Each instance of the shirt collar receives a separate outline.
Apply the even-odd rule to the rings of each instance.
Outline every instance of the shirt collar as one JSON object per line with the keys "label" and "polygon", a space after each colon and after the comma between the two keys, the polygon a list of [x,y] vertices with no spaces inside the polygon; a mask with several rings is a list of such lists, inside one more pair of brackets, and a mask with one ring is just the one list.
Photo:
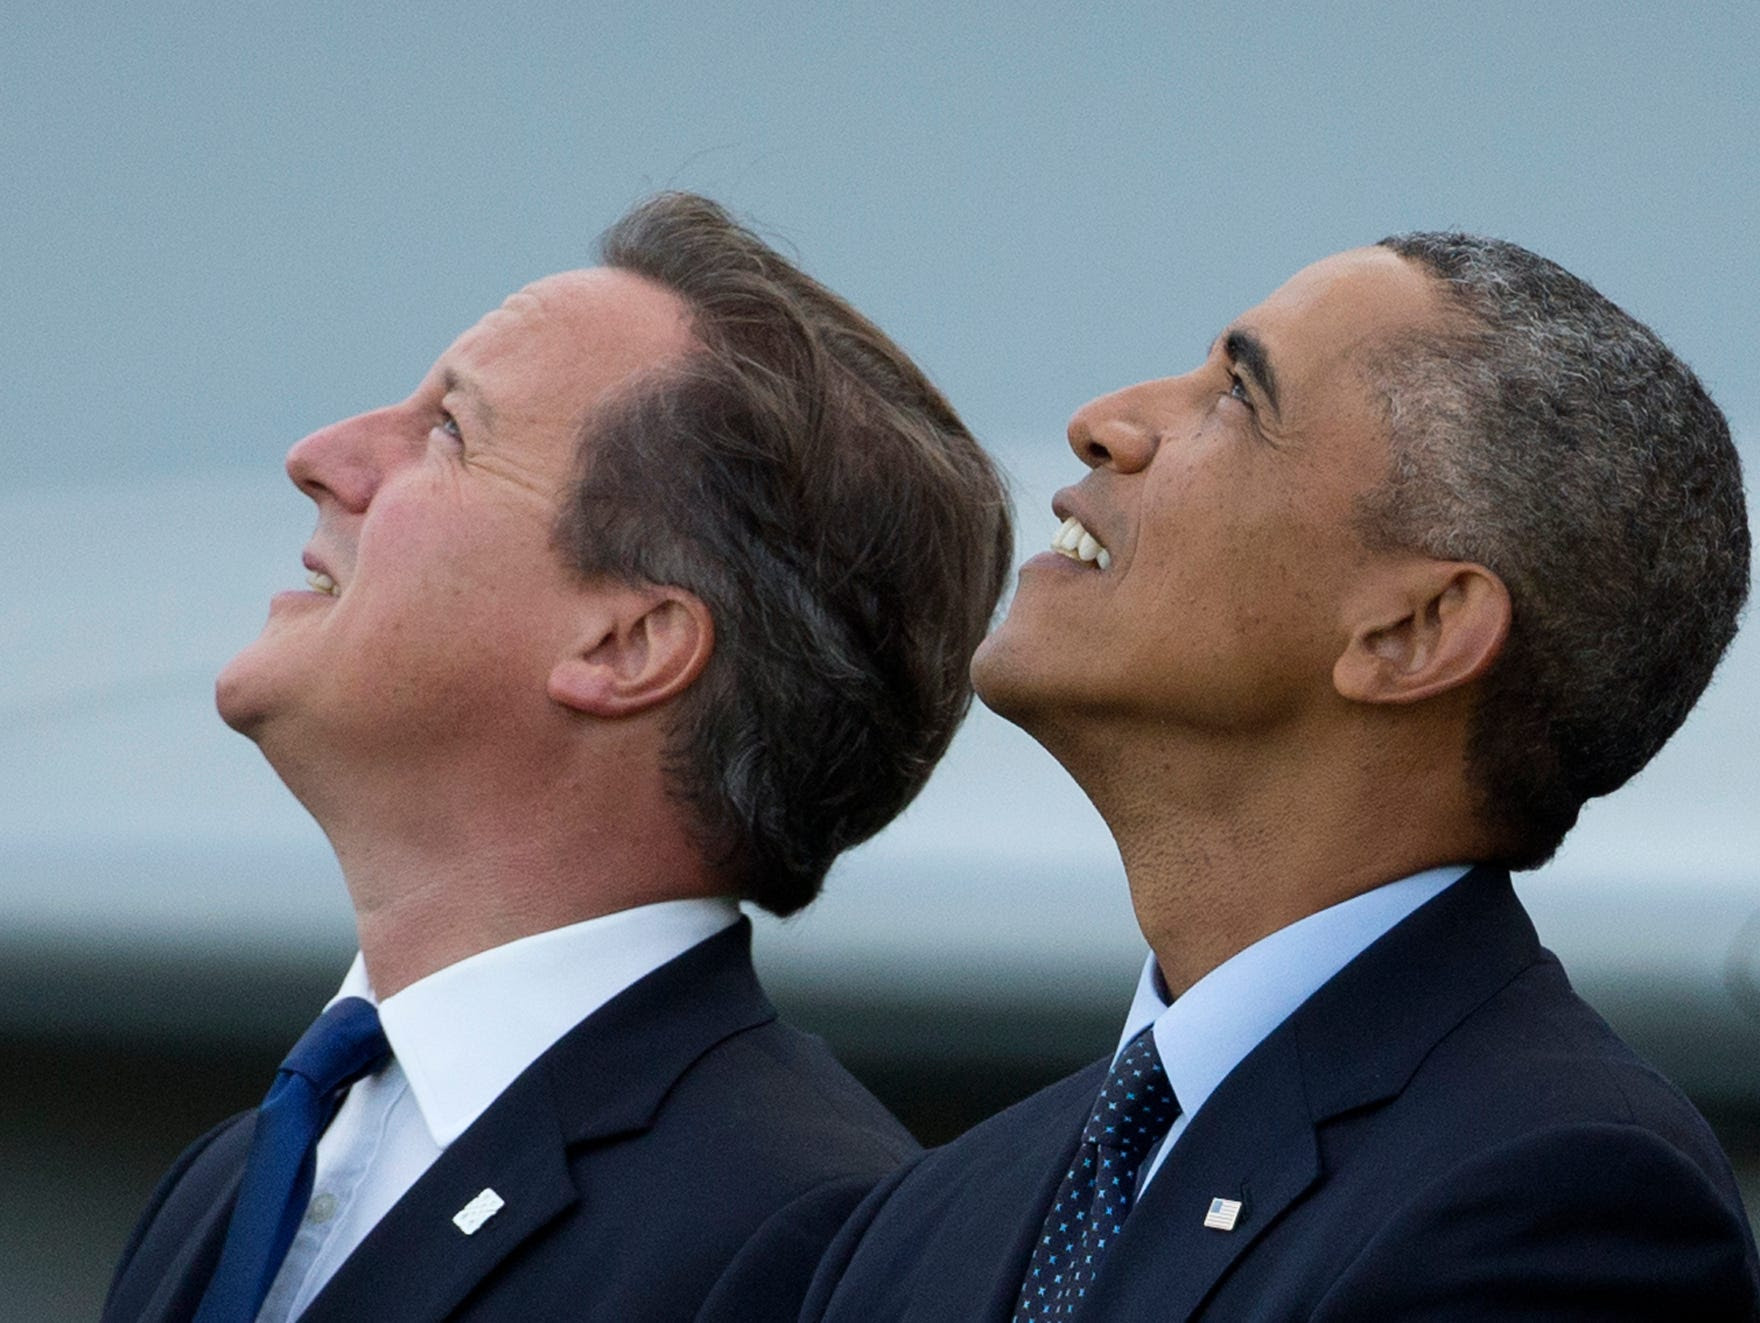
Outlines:
{"label": "shirt collar", "polygon": [[1152,1023],[1156,1045],[1184,1116],[1193,1115],[1227,1075],[1285,1019],[1342,968],[1395,925],[1469,871],[1467,865],[1451,865],[1426,871],[1373,889],[1308,916],[1262,938],[1210,971],[1170,1004],[1153,953],[1147,958],[1117,1052]]}
{"label": "shirt collar", "polygon": [[739,920],[738,904],[725,898],[692,898],[641,906],[530,936],[470,956],[431,974],[381,1002],[373,995],[363,961],[358,953],[337,997],[362,996],[378,1005],[383,1029],[436,1145],[444,1150],[537,1058],[578,1023],[639,979]]}

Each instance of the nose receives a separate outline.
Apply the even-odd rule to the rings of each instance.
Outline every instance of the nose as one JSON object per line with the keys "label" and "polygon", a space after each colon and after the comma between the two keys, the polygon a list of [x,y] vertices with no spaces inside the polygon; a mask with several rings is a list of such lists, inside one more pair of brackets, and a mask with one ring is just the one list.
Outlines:
{"label": "nose", "polygon": [[321,506],[328,500],[353,513],[364,510],[388,471],[398,461],[399,447],[393,409],[383,409],[330,424],[304,437],[289,450],[285,465],[287,474],[297,487]]}
{"label": "nose", "polygon": [[1067,431],[1069,445],[1079,460],[1091,468],[1108,467],[1122,473],[1136,472],[1146,466],[1154,456],[1160,434],[1142,408],[1144,387],[1131,387],[1096,399],[1081,407],[1071,418]]}

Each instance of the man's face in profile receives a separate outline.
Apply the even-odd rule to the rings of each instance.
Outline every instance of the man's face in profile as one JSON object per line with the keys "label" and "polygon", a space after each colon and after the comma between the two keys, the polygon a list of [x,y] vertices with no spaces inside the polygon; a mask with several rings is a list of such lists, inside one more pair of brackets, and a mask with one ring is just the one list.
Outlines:
{"label": "man's face in profile", "polygon": [[1354,531],[1354,502],[1380,484],[1388,461],[1387,424],[1363,376],[1363,361],[1385,337],[1430,323],[1438,315],[1429,277],[1390,251],[1364,248],[1307,267],[1219,336],[1201,365],[1184,376],[1140,383],[1086,404],[1070,421],[1069,444],[1092,472],[1053,502],[1058,519],[1075,518],[1095,542],[1072,555],[1044,552],[1025,565],[1007,619],[977,652],[972,675],[986,704],[1040,734],[1052,733],[1066,719],[1092,729],[1168,720],[1222,736],[1289,723],[1330,689],[1331,670],[1346,641],[1342,617],[1353,586],[1375,558]]}
{"label": "man's face in profile", "polygon": [[551,545],[559,498],[573,472],[583,423],[594,404],[637,374],[686,352],[692,343],[683,306],[671,293],[628,273],[603,268],[550,276],[516,293],[453,343],[406,401],[325,427],[296,444],[286,460],[289,476],[318,505],[317,529],[304,554],[309,587],[276,595],[262,635],[224,668],[216,690],[222,716],[274,755],[278,748],[424,750],[505,724],[544,696],[548,668],[566,643],[579,584]]}

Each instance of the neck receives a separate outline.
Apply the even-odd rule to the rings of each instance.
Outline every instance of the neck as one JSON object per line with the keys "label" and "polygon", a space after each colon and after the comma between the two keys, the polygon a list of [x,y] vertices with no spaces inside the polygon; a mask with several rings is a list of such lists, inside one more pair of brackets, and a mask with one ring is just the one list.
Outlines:
{"label": "neck", "polygon": [[[425,767],[444,766],[444,777],[422,777],[412,767],[377,764],[356,777],[334,767],[321,779],[281,774],[330,837],[353,902],[362,955],[376,994],[382,999],[459,960],[524,937],[648,903],[726,892],[696,846],[678,805],[668,793],[658,759],[623,758],[601,749],[598,756],[568,761],[528,755],[501,769],[476,761],[426,759]],[[606,766],[618,769],[614,779],[595,773]]]}
{"label": "neck", "polygon": [[1253,740],[1161,728],[1147,736],[1119,731],[1047,744],[1087,792],[1114,834],[1129,881],[1135,912],[1170,992],[1176,995],[1252,942],[1322,909],[1428,867],[1479,858],[1485,849],[1460,772],[1459,744],[1432,730],[1438,741],[1389,738],[1390,729],[1373,715],[1329,729],[1288,729]]}

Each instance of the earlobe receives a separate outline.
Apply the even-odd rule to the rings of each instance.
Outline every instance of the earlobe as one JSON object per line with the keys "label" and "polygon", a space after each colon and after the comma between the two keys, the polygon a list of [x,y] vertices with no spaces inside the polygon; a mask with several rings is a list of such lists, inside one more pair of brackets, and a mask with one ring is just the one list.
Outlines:
{"label": "earlobe", "polygon": [[572,650],[551,669],[547,691],[552,701],[581,714],[610,719],[631,716],[660,705],[686,690],[701,673],[714,649],[713,621],[706,606],[695,595],[674,587],[641,585],[595,593],[593,607]]}
{"label": "earlobe", "polygon": [[1372,604],[1355,624],[1333,671],[1335,690],[1347,700],[1370,703],[1404,703],[1418,701],[1470,683],[1486,672],[1500,653],[1509,628],[1512,607],[1503,581],[1483,566],[1465,562],[1425,562],[1422,573],[1407,576],[1380,601]]}

